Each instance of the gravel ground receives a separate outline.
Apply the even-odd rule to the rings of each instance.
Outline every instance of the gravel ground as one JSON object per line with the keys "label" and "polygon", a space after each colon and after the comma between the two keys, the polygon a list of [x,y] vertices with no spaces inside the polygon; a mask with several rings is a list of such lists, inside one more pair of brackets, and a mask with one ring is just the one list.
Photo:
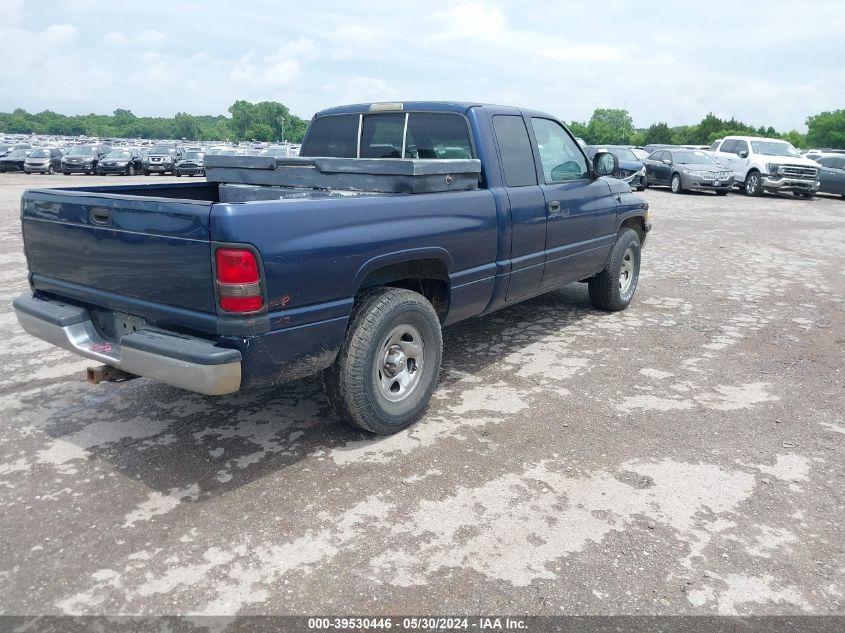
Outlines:
{"label": "gravel ground", "polygon": [[606,314],[590,309],[585,286],[576,285],[445,331],[442,381],[424,420],[396,436],[376,439],[337,424],[316,379],[215,400],[144,380],[92,386],[83,381],[87,362],[29,337],[18,326],[9,302],[28,288],[19,227],[19,197],[26,186],[93,184],[100,178],[2,174],[0,178],[0,347],[5,368],[0,380],[0,614],[316,613],[343,614],[845,614],[844,501],[845,391],[843,387],[845,201],[825,196],[812,201],[647,191],[654,228],[645,247],[638,296],[624,313]]}

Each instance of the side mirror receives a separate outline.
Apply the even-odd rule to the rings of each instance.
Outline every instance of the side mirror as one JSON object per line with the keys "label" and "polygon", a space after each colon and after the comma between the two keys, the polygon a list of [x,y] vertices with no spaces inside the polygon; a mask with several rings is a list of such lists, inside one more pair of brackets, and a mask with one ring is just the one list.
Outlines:
{"label": "side mirror", "polygon": [[747,158],[749,154],[748,155],[748,151],[744,150],[742,151],[740,151],[738,155],[741,158]]}
{"label": "side mirror", "polygon": [[595,154],[592,161],[593,171],[599,176],[608,176],[617,173],[618,169],[618,160],[616,156],[609,152],[600,152]]}
{"label": "side mirror", "polygon": [[662,159],[662,161],[661,162],[666,165],[671,165],[671,162],[673,162],[669,159]]}

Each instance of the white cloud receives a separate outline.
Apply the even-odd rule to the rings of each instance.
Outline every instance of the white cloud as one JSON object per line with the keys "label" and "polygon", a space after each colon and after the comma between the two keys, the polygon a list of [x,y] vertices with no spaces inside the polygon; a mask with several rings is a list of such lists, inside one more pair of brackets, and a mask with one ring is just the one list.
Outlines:
{"label": "white cloud", "polygon": [[160,46],[165,42],[167,38],[165,34],[157,30],[152,29],[148,30],[143,30],[130,35],[117,31],[109,32],[103,36],[102,41],[105,45],[115,47],[133,47],[156,48]]}
{"label": "white cloud", "polygon": [[628,107],[637,126],[663,120],[673,125],[698,122],[709,110],[722,117],[734,116],[755,125],[802,129],[807,115],[845,105],[845,40],[837,35],[845,30],[845,16],[839,0],[814,1],[810,20],[790,20],[795,5],[785,0],[767,0],[764,11],[755,11],[755,28],[721,19],[735,9],[731,0],[711,0],[707,13],[692,5],[673,5],[673,20],[655,19],[648,10],[633,11],[623,0],[601,0],[578,4],[521,0],[465,1],[447,5],[408,3],[380,0],[359,4],[339,0],[297,5],[294,20],[290,11],[267,11],[266,5],[242,3],[234,13],[226,0],[186,0],[160,9],[87,0],[67,0],[44,10],[39,3],[0,0],[0,41],[16,55],[0,57],[0,112],[23,106],[30,111],[109,112],[121,106],[139,114],[171,115],[178,111],[221,114],[236,100],[279,99],[303,118],[322,108],[345,102],[375,100],[458,99],[509,103],[545,110],[566,120],[586,120],[596,107]]}
{"label": "white cloud", "polygon": [[431,16],[433,20],[439,23],[444,30],[438,33],[438,37],[492,39],[504,33],[506,26],[506,19],[500,10],[495,6],[478,2],[469,2],[458,5],[447,11],[436,13]]}

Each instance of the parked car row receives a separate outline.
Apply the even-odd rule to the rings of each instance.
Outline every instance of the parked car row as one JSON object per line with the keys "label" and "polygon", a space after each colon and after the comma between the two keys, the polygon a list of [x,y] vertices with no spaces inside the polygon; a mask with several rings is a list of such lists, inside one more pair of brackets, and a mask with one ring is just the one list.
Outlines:
{"label": "parked car row", "polygon": [[743,136],[732,136],[717,140],[710,146],[648,145],[645,149],[650,151],[646,157],[639,148],[609,145],[587,146],[583,149],[591,159],[598,152],[610,152],[619,160],[619,177],[640,191],[649,186],[664,186],[676,193],[691,191],[711,191],[718,195],[725,195],[736,187],[749,196],[758,196],[764,193],[790,193],[799,198],[811,199],[818,192],[845,196],[845,150],[810,150],[803,155],[788,142],[780,139]]}
{"label": "parked car row", "polygon": [[16,171],[28,174],[52,174],[60,172],[67,175],[78,173],[104,175],[168,174],[178,176],[205,176],[204,154],[267,155],[282,157],[298,156],[299,145],[287,143],[279,145],[258,144],[236,145],[228,143],[217,143],[205,145],[189,145],[181,141],[139,142],[132,143],[125,140],[114,140],[78,139],[84,142],[76,142],[54,138],[32,137],[32,142],[26,142],[20,138],[0,139],[0,172]]}

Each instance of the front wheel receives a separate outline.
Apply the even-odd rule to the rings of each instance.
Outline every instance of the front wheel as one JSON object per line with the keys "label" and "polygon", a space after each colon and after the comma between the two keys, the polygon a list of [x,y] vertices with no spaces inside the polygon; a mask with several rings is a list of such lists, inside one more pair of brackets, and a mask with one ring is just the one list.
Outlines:
{"label": "front wheel", "polygon": [[728,194],[728,191],[718,191],[717,189],[716,194],[719,196],[724,196]]}
{"label": "front wheel", "polygon": [[442,337],[439,319],[430,302],[423,296],[410,290],[386,287],[366,291],[356,302],[343,344],[335,362],[324,374],[324,383],[328,398],[344,421],[377,434],[392,434],[408,427],[422,415],[437,384],[442,356]]}
{"label": "front wheel", "polygon": [[684,190],[682,184],[681,178],[679,174],[674,174],[671,179],[670,186],[671,184],[671,191],[678,194],[683,193]]}
{"label": "front wheel", "polygon": [[177,170],[172,173],[177,177],[181,177],[182,176],[181,171]]}
{"label": "front wheel", "polygon": [[135,169],[133,164],[129,163],[127,167],[126,174],[128,176],[134,176],[135,174]]}
{"label": "front wheel", "polygon": [[630,303],[635,293],[638,283],[641,255],[640,240],[638,234],[631,229],[623,229],[619,234],[611,252],[607,263],[604,269],[589,280],[588,285],[590,299],[596,308],[609,311],[617,311],[625,309]]}
{"label": "front wheel", "polygon": [[747,196],[754,197],[758,197],[763,194],[762,187],[762,181],[759,172],[753,171],[746,176],[745,185],[745,192]]}

